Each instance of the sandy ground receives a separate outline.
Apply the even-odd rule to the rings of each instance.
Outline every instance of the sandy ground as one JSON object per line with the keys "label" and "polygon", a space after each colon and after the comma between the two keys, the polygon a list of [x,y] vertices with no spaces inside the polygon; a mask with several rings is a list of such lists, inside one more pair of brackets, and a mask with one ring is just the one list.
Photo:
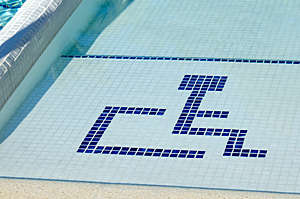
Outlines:
{"label": "sandy ground", "polygon": [[280,194],[275,194],[255,192],[224,191],[207,190],[199,189],[169,188],[162,187],[140,186],[114,185],[82,183],[59,182],[55,182],[32,180],[20,180],[0,179],[0,199],[12,198],[13,199],[24,198],[37,199],[58,198],[103,199],[131,199],[129,198],[138,199],[300,199],[300,195]]}

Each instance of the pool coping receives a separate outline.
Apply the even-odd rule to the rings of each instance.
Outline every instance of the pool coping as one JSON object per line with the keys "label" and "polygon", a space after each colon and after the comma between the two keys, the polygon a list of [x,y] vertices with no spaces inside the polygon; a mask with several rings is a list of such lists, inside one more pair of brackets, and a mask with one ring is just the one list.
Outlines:
{"label": "pool coping", "polygon": [[83,0],[74,0],[70,1],[66,0],[27,0],[12,19],[8,22],[0,32],[0,97],[0,111],[1,109],[28,72],[55,36],[82,1]]}
{"label": "pool coping", "polygon": [[173,189],[192,190],[213,191],[217,193],[218,192],[237,192],[244,193],[245,195],[249,193],[260,194],[272,194],[281,195],[283,199],[284,198],[286,198],[283,196],[300,196],[300,194],[296,192],[265,191],[255,190],[234,189],[220,188],[198,187],[185,186],[167,185],[146,184],[128,183],[114,183],[98,181],[94,181],[74,180],[52,179],[40,178],[34,178],[18,177],[14,177],[0,176],[0,180],[14,180],[18,181],[23,180],[28,182],[31,181],[35,181],[43,183],[52,183],[50,182],[63,183],[76,184],[80,185],[81,184],[105,186],[121,186],[138,187],[142,187],[151,189],[152,188]]}

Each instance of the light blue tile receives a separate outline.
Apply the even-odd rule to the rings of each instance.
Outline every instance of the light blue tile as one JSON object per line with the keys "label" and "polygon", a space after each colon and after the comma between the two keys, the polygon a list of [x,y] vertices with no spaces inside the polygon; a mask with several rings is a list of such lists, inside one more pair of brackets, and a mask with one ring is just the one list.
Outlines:
{"label": "light blue tile", "polygon": [[169,56],[177,56],[188,57],[192,56],[201,57],[222,57],[280,59],[299,59],[299,47],[300,42],[298,37],[300,28],[297,24],[300,16],[298,10],[300,6],[300,2],[296,0],[288,1],[269,0],[269,1],[260,0],[256,1],[238,0],[206,0],[199,2],[199,0],[183,0],[179,1],[169,0],[137,0],[132,3],[120,16],[95,39],[95,34],[96,30],[101,28],[98,23],[88,32],[91,36],[87,34],[82,36],[82,43],[91,43],[91,39],[95,41],[88,51],[89,54],[136,55]]}
{"label": "light blue tile", "polygon": [[[297,78],[300,69],[295,66],[251,64],[223,63],[209,63],[178,61],[141,61],[89,59],[73,59],[53,84],[53,71],[59,71],[64,62],[63,57],[36,88],[4,131],[14,129],[12,134],[0,145],[1,164],[0,175],[5,176],[107,182],[170,185],[200,187],[292,192],[299,192],[299,178],[294,175],[299,169],[298,146],[299,140],[297,136],[299,119],[299,95],[296,91],[300,84]],[[185,74],[212,75],[227,75],[228,79],[222,92],[208,92],[200,106],[204,110],[229,110],[231,115],[226,119],[196,118],[191,127],[203,127],[247,129],[248,133],[243,148],[268,149],[267,158],[222,157],[228,137],[172,135],[172,130],[191,91],[182,91],[177,89]],[[207,151],[203,159],[192,159],[126,156],[76,153],[78,147],[105,106],[126,106],[167,108],[164,117],[117,114],[97,145],[111,145],[156,148],[172,148]]]}
{"label": "light blue tile", "polygon": [[[50,69],[47,75],[36,87],[0,134],[0,176],[119,183],[167,185],[195,187],[235,189],[300,193],[299,165],[300,161],[298,147],[300,140],[298,135],[300,118],[299,81],[300,68],[298,64],[259,64],[190,61],[145,60],[89,58],[60,58]],[[105,29],[103,23],[109,23],[110,14],[104,13],[81,35],[73,49],[66,51],[66,55],[113,55],[183,57],[215,57],[293,60],[299,59],[299,28],[296,24],[300,2],[296,1],[226,1],[168,0],[136,0]],[[208,91],[200,105],[199,110],[224,110],[230,112],[228,118],[195,118],[192,123],[192,128],[245,129],[247,133],[243,149],[267,149],[266,158],[227,157],[222,155],[229,137],[223,136],[177,135],[171,134],[191,91],[178,89],[184,75],[195,75],[228,76],[223,91],[219,92]],[[205,151],[204,158],[177,158],[77,153],[79,146],[106,106],[163,108],[167,110],[164,115],[155,115],[117,114],[96,146],[123,146],[162,149],[180,149]]]}

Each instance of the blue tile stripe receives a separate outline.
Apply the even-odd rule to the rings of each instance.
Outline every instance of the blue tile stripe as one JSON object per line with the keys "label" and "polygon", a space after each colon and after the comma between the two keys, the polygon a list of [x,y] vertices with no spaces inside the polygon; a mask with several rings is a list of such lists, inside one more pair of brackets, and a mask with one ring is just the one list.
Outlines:
{"label": "blue tile stripe", "polygon": [[266,157],[267,150],[250,149],[242,149],[245,139],[248,130],[230,129],[204,128],[193,128],[192,124],[196,116],[197,117],[208,117],[227,118],[230,111],[206,111],[198,110],[207,92],[210,91],[220,92],[223,91],[225,84],[227,80],[227,76],[217,76],[195,75],[185,75],[182,80],[177,90],[190,90],[191,92],[176,123],[172,132],[172,134],[179,135],[193,135],[216,136],[225,136],[229,137],[224,151],[223,156],[248,157],[255,157],[262,158]]}
{"label": "blue tile stripe", "polygon": [[186,61],[207,62],[217,62],[238,63],[250,63],[269,64],[300,64],[300,60],[293,60],[263,59],[258,59],[236,58],[216,58],[194,57],[176,57],[154,56],[135,56],[115,55],[63,55],[60,57],[67,58],[74,58],[95,59],[107,59],[128,60],[155,60],[176,61]]}
{"label": "blue tile stripe", "polygon": [[114,155],[121,155],[144,156],[161,157],[184,158],[204,158],[205,151],[190,150],[178,149],[171,149],[151,148],[120,146],[98,146],[97,147],[98,143],[116,114],[128,114],[147,115],[160,116],[164,115],[166,109],[152,108],[130,107],[118,107],[106,106],[103,111],[97,119],[92,127],[80,145],[77,151],[79,153],[109,154]]}
{"label": "blue tile stripe", "polygon": [[[163,157],[184,158],[203,158],[205,153],[204,151],[190,150],[170,149],[151,148],[131,147],[111,146],[97,146],[97,147],[93,152],[93,153],[98,154],[102,154],[121,155],[142,156]],[[92,153],[92,151],[87,150],[86,153]]]}

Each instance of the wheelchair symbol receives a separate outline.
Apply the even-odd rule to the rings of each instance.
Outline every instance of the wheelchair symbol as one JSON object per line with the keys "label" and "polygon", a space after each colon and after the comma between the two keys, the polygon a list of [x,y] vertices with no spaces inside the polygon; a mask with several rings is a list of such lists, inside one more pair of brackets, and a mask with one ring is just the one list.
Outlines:
{"label": "wheelchair symbol", "polygon": [[[265,158],[268,150],[254,149],[248,149],[242,148],[247,134],[247,130],[241,129],[217,128],[195,127],[191,126],[196,117],[204,118],[202,117],[227,119],[230,111],[216,110],[199,110],[201,104],[207,92],[222,92],[228,77],[226,76],[190,75],[185,75],[180,84],[178,90],[187,91],[191,91],[191,92],[173,129],[172,133],[174,136],[187,135],[194,136],[198,135],[205,136],[229,137],[222,156],[245,157],[252,157]],[[203,158],[206,152],[202,150],[176,149],[151,148],[141,147],[119,146],[108,146],[102,145],[98,146],[98,143],[116,114],[130,114],[156,116],[162,117],[167,109],[161,108],[133,107],[116,107],[106,106],[103,111],[97,119],[93,126],[84,139],[76,152],[83,153],[108,154],[140,156],[165,157],[184,158]]]}

